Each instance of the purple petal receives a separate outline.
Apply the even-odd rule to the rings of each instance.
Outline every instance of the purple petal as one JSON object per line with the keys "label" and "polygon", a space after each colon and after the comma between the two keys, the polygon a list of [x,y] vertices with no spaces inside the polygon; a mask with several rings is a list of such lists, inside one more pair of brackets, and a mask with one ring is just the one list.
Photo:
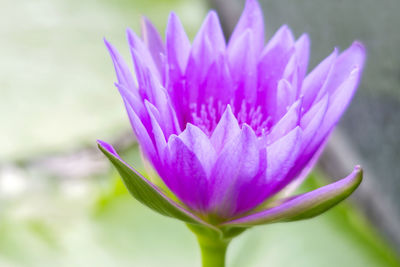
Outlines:
{"label": "purple petal", "polygon": [[158,70],[161,75],[164,84],[165,78],[165,71],[164,67],[165,61],[165,48],[162,39],[157,30],[154,26],[146,17],[142,17],[142,38],[152,56],[153,59]]}
{"label": "purple petal", "polygon": [[322,123],[326,113],[328,105],[329,98],[328,95],[324,95],[326,96],[319,101],[319,102],[312,106],[308,112],[303,115],[301,119],[300,124],[303,130],[303,135],[302,148],[306,147],[313,138],[318,131]]}
{"label": "purple petal", "polygon": [[264,55],[268,53],[271,52],[272,49],[277,48],[278,51],[289,51],[295,44],[295,40],[292,32],[290,28],[286,25],[282,25],[268,42],[263,52],[263,56]]}
{"label": "purple petal", "polygon": [[[126,33],[127,35],[127,39],[130,46],[130,51],[137,51],[138,57],[137,55],[134,59],[135,62],[139,57],[143,63],[145,63],[146,68],[148,68],[153,75],[155,75],[158,80],[162,82],[163,69],[159,70],[150,52],[147,47],[143,42],[131,29],[127,29]],[[131,57],[134,57],[133,53]]]}
{"label": "purple petal", "polygon": [[132,128],[141,147],[146,157],[154,164],[158,167],[159,162],[159,158],[155,147],[152,139],[148,131],[140,119],[134,111],[128,102],[124,101],[125,105],[128,115]]}
{"label": "purple petal", "polygon": [[291,131],[287,134],[276,141],[267,147],[267,179],[271,184],[272,189],[276,184],[280,184],[285,177],[294,165],[300,151],[301,146],[302,134],[302,129],[298,126]]}
{"label": "purple petal", "polygon": [[358,165],[351,174],[345,178],[339,181],[307,193],[279,201],[278,205],[269,209],[253,214],[225,223],[223,225],[248,227],[254,225],[278,222],[283,221],[293,221],[315,217],[331,208],[349,196],[358,186],[361,182],[362,178],[362,173],[361,169]]}
{"label": "purple petal", "polygon": [[301,100],[298,100],[291,106],[287,112],[273,127],[268,135],[268,141],[272,143],[274,142],[281,137],[286,135],[286,134],[297,126],[299,125],[301,108]]}
{"label": "purple petal", "polygon": [[229,41],[229,47],[236,43],[238,39],[242,36],[245,31],[249,30],[253,32],[254,39],[254,43],[253,43],[256,53],[260,53],[264,45],[264,26],[263,15],[259,3],[255,0],[247,0],[244,10],[239,20],[239,21],[234,30]]}
{"label": "purple petal", "polygon": [[303,80],[307,71],[308,64],[309,60],[310,48],[310,39],[308,35],[309,34],[304,34],[296,41],[295,46],[295,53],[297,61],[297,65],[299,68],[299,80]]}
{"label": "purple petal", "polygon": [[171,135],[168,141],[168,147],[166,157],[167,165],[165,165],[160,175],[166,184],[183,202],[194,210],[201,212],[206,209],[208,199],[207,196],[208,177],[202,163],[197,155],[186,145],[182,139],[175,135]]}
{"label": "purple petal", "polygon": [[292,106],[292,104],[296,101],[297,95],[297,93],[296,88],[291,85],[287,80],[283,79],[278,82],[277,91],[277,101],[276,99],[277,105],[275,115],[276,118],[282,118],[282,117],[287,111],[288,107]]}
{"label": "purple petal", "polygon": [[[234,95],[234,85],[227,58],[226,53],[220,53],[210,67],[206,75],[204,84],[201,85],[199,90],[203,91],[198,95],[200,95],[199,102],[206,102],[211,99],[217,99],[223,104],[230,103]],[[218,90],[215,89],[218,88]]]}
{"label": "purple petal", "polygon": [[305,110],[307,111],[315,100],[321,89],[326,82],[327,78],[329,74],[332,70],[336,60],[337,54],[337,50],[335,49],[332,54],[325,59],[307,75],[302,86],[301,93],[303,96],[303,105]]}
{"label": "purple petal", "polygon": [[330,133],[333,128],[337,123],[339,119],[342,115],[350,102],[356,90],[360,75],[361,75],[361,70],[357,68],[352,71],[350,75],[329,98],[329,105],[323,120],[317,132],[317,134],[313,140],[312,144],[310,144],[309,149],[315,149],[315,145],[322,141]]}
{"label": "purple petal", "polygon": [[290,59],[294,53],[294,39],[290,29],[286,26],[282,26],[268,43],[257,66],[258,70],[258,87],[260,88],[258,92],[258,105],[264,106],[268,114],[274,114],[277,107],[277,90],[276,90],[278,83],[282,78],[285,70]]}
{"label": "purple petal", "polygon": [[214,130],[210,140],[212,144],[217,152],[221,151],[225,146],[225,145],[230,143],[233,139],[240,134],[240,128],[236,118],[233,114],[230,105],[228,105],[219,122]]}
{"label": "purple petal", "polygon": [[218,231],[215,227],[205,222],[173,200],[163,193],[162,190],[145,178],[133,168],[121,159],[113,147],[105,142],[98,140],[98,144],[100,149],[110,160],[120,173],[128,189],[137,200],[156,211],[164,215],[176,218],[187,222],[204,225]]}
{"label": "purple petal", "polygon": [[212,65],[217,59],[220,53],[225,51],[225,42],[217,14],[213,11],[209,12],[209,13],[204,21],[202,26],[195,38],[193,42],[191,53],[189,57],[188,66],[186,71],[187,95],[184,97],[191,103],[196,103],[199,99],[199,97],[204,99],[205,95],[203,83],[207,78],[207,74]]}
{"label": "purple petal", "polygon": [[147,115],[142,99],[130,90],[123,85],[124,84],[115,83],[115,85],[118,89],[120,94],[124,101],[126,101],[132,108],[137,115],[143,122],[147,120]]}
{"label": "purple petal", "polygon": [[170,71],[184,73],[185,71],[191,47],[190,42],[180,21],[177,15],[172,12],[169,17],[166,33],[166,47],[167,59],[169,66]]}
{"label": "purple petal", "polygon": [[153,137],[158,151],[158,154],[162,162],[164,159],[164,151],[167,145],[165,136],[160,125],[159,121],[161,121],[159,112],[156,107],[147,101],[145,103],[147,111],[149,115],[151,121]]}
{"label": "purple petal", "polygon": [[187,113],[186,106],[187,108],[187,98],[184,94],[185,89],[184,78],[183,78],[188,62],[191,46],[191,45],[182,25],[177,15],[172,12],[169,17],[166,32],[166,50],[168,69],[167,89],[173,105],[176,112],[178,121],[181,127],[184,128],[183,114]]}
{"label": "purple petal", "polygon": [[354,69],[358,69],[362,70],[364,65],[365,59],[365,48],[362,43],[355,41],[350,47],[340,54],[335,63],[334,68],[331,75],[330,75],[326,85],[327,89],[331,94],[338,89],[338,88],[348,77],[352,73]]}
{"label": "purple petal", "polygon": [[238,37],[234,43],[229,47],[228,52],[228,59],[230,67],[232,77],[236,87],[235,86],[236,94],[235,99],[238,100],[235,104],[235,109],[240,110],[243,98],[249,103],[254,103],[256,96],[257,76],[256,59],[256,52],[254,49],[254,35],[252,31],[246,29],[242,35]]}
{"label": "purple petal", "polygon": [[210,191],[211,197],[208,209],[222,217],[228,217],[232,215],[236,212],[238,203],[242,200],[238,198],[241,187],[247,184],[253,184],[253,180],[260,174],[260,166],[264,166],[266,165],[261,163],[260,152],[257,143],[257,138],[253,130],[248,125],[244,124],[240,135],[236,136],[230,143],[226,145],[219,155],[211,174]]}
{"label": "purple petal", "polygon": [[201,163],[208,177],[215,162],[217,156],[214,148],[207,135],[201,130],[197,127],[189,123],[184,131],[178,136],[188,148],[190,150],[193,152]]}
{"label": "purple petal", "polygon": [[219,20],[217,13],[214,11],[210,11],[204,21],[193,42],[193,48],[192,46],[193,53],[197,55],[198,53],[197,49],[199,49],[204,38],[208,38],[213,47],[214,52],[225,51],[225,40],[221,26]]}
{"label": "purple petal", "polygon": [[[296,176],[297,177],[289,182],[291,183],[287,185],[281,192],[281,194],[282,192],[284,197],[288,196],[294,192],[303,182],[308,176],[313,169],[315,165],[318,161],[324,149],[324,145],[321,145],[319,149],[317,151],[312,157],[305,166],[302,166],[300,173]],[[300,165],[301,160],[298,164]],[[303,144],[301,145],[304,145],[304,141]]]}
{"label": "purple petal", "polygon": [[129,88],[129,91],[137,96],[138,96],[136,83],[135,82],[133,78],[132,74],[128,66],[125,62],[122,57],[118,52],[113,45],[112,45],[105,39],[104,38],[104,42],[111,56],[115,69],[118,81],[118,83],[122,85],[126,88]]}

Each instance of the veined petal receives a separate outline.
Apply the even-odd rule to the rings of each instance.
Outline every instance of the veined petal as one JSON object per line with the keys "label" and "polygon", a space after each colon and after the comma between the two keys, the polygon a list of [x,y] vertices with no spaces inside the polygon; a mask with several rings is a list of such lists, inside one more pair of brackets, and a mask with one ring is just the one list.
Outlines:
{"label": "veined petal", "polygon": [[[298,169],[302,169],[301,170],[295,179],[291,180],[289,184],[281,191],[282,192],[284,197],[288,196],[294,192],[303,182],[308,176],[314,167],[321,155],[323,151],[325,145],[321,145],[319,149],[315,152],[311,159],[304,165],[301,157],[297,164],[297,165],[302,167],[298,168]],[[294,170],[293,173],[298,173],[298,170]],[[305,143],[303,141],[303,148]]]}
{"label": "veined petal", "polygon": [[347,49],[340,54],[335,63],[334,68],[331,75],[330,75],[326,85],[327,91],[331,94],[338,89],[341,84],[350,76],[354,69],[363,69],[365,58],[365,48],[363,44],[356,41]]}
{"label": "veined petal", "polygon": [[241,133],[237,136],[228,144],[224,148],[220,153],[210,177],[210,190],[211,196],[208,210],[213,213],[217,214],[222,217],[228,217],[232,215],[237,208],[238,202],[238,198],[241,187],[252,182],[255,177],[260,173],[260,166],[266,166],[260,162],[260,151],[257,144],[257,138],[253,130],[245,124],[242,127]]}
{"label": "veined petal", "polygon": [[223,224],[227,226],[235,226],[250,227],[255,225],[279,222],[284,221],[286,222],[307,219],[314,217],[328,210],[345,199],[358,187],[362,180],[362,170],[358,165],[351,174],[345,178],[339,181],[307,193],[292,197],[279,201],[278,205],[269,209],[243,217]]}
{"label": "veined petal", "polygon": [[170,71],[184,73],[185,71],[191,47],[190,42],[180,21],[177,15],[172,12],[169,17],[166,33],[166,49],[167,59],[169,66]]}
{"label": "veined petal", "polygon": [[160,125],[160,116],[159,112],[155,106],[150,103],[150,102],[146,101],[145,103],[147,111],[149,115],[151,121],[153,138],[161,161],[164,161],[164,151],[167,145],[165,136]]}
{"label": "veined petal", "polygon": [[274,48],[279,48],[276,50],[283,51],[287,51],[291,49],[295,44],[295,40],[292,32],[290,28],[286,25],[282,25],[268,42],[263,52],[264,55],[268,53]]}
{"label": "veined petal", "polygon": [[297,126],[299,125],[301,112],[301,99],[299,99],[291,106],[287,112],[273,127],[268,135],[268,141],[272,143],[274,142],[281,137],[285,136],[286,134]]}
{"label": "veined petal", "polygon": [[237,100],[235,104],[235,109],[239,110],[243,99],[246,99],[248,103],[255,103],[256,93],[257,79],[256,56],[257,58],[256,52],[254,48],[254,35],[252,31],[246,29],[242,35],[237,38],[233,44],[229,47],[228,52],[228,59],[230,67],[232,78],[236,87],[235,90],[235,99]]}
{"label": "veined petal", "polygon": [[208,177],[209,177],[212,168],[216,160],[217,155],[215,150],[207,135],[201,130],[197,127],[189,123],[184,131],[178,136],[183,142],[196,156],[201,163]]}
{"label": "veined petal", "polygon": [[[124,101],[125,105],[131,125],[134,132],[138,141],[140,144],[147,158],[154,164],[158,165],[159,163],[159,158],[154,145],[152,137],[149,135],[149,131],[148,130],[134,111],[128,102]],[[151,124],[150,120],[149,122],[147,122],[148,126],[146,127],[150,128]]]}
{"label": "veined petal", "polygon": [[118,83],[129,89],[132,93],[138,96],[137,87],[136,83],[127,64],[125,62],[122,57],[118,52],[113,45],[112,45],[105,39],[104,38],[104,42],[111,56],[113,62],[117,77],[118,81]]}
{"label": "veined petal", "polygon": [[257,67],[258,73],[258,88],[259,88],[257,100],[257,105],[264,106],[268,114],[274,114],[277,107],[277,91],[276,89],[279,81],[283,78],[283,74],[291,58],[295,51],[294,46],[294,38],[289,28],[285,25],[283,25],[268,43],[263,52]]}
{"label": "veined petal", "polygon": [[162,83],[164,84],[165,78],[165,70],[164,66],[165,62],[165,47],[161,37],[157,30],[154,26],[146,17],[142,17],[142,24],[141,22],[142,30],[142,38],[150,53],[158,70],[160,74],[162,79]]}
{"label": "veined petal", "polygon": [[115,85],[118,89],[121,96],[123,100],[127,102],[142,121],[145,121],[147,118],[147,116],[144,105],[141,98],[136,94],[135,94],[124,85],[123,84],[115,83]]}
{"label": "veined petal", "polygon": [[199,102],[205,102],[210,99],[217,99],[222,104],[230,103],[234,95],[234,89],[235,91],[233,80],[228,62],[227,56],[225,52],[222,53],[218,54],[215,60],[210,67],[206,75],[205,81],[199,89],[199,90],[203,91],[198,95],[200,95]]}
{"label": "veined petal", "polygon": [[326,113],[317,133],[312,142],[308,148],[308,150],[315,150],[318,143],[318,146],[320,142],[327,137],[342,115],[347,107],[356,90],[360,75],[361,75],[361,71],[359,68],[355,68],[350,75],[329,98],[329,102],[328,107]]}
{"label": "veined petal", "polygon": [[198,52],[194,50],[199,49],[199,48],[203,38],[207,37],[212,45],[215,52],[224,51],[226,46],[224,37],[217,13],[214,11],[210,11],[204,21],[193,42],[193,51],[196,55]]}
{"label": "veined petal", "polygon": [[268,146],[267,147],[267,179],[270,183],[272,188],[277,184],[281,183],[283,179],[293,166],[296,160],[300,150],[301,144],[302,132],[301,128],[298,126],[287,134]]}
{"label": "veined petal", "polygon": [[327,95],[326,94],[324,98],[323,98],[317,103],[310,108],[308,112],[303,115],[301,119],[300,124],[303,130],[304,135],[303,136],[303,140],[302,144],[303,148],[306,147],[315,135],[319,129],[322,123],[326,113],[328,106],[329,96]]}
{"label": "veined petal", "polygon": [[217,14],[213,11],[210,11],[207,16],[193,42],[192,49],[189,57],[188,66],[186,70],[186,79],[187,85],[185,98],[188,99],[189,103],[197,103],[201,99],[205,99],[205,87],[202,83],[206,83],[208,71],[221,53],[225,52],[225,42],[224,38]]}
{"label": "veined petal", "polygon": [[297,95],[296,88],[291,85],[286,79],[282,79],[278,82],[277,91],[277,97],[276,101],[277,105],[276,104],[275,118],[282,118],[282,117],[287,111],[288,107],[292,106],[292,105],[296,100]]}
{"label": "veined petal", "polygon": [[175,218],[186,222],[208,226],[209,227],[215,229],[215,228],[202,220],[165,195],[159,188],[141,175],[121,159],[112,146],[104,142],[99,140],[98,145],[99,148],[117,169],[130,193],[139,201],[150,208],[163,215]]}
{"label": "veined petal", "polygon": [[260,53],[263,47],[264,43],[264,23],[261,8],[256,0],[247,0],[245,6],[244,10],[239,20],[239,21],[234,30],[229,41],[229,47],[233,45],[243,34],[246,30],[250,30],[253,32],[254,40],[254,46],[256,53]]}
{"label": "veined petal", "polygon": [[[145,62],[147,68],[150,69],[151,73],[156,76],[159,81],[162,81],[162,76],[163,70],[160,71],[155,62],[150,52],[146,46],[143,42],[132,30],[128,28],[126,32],[128,42],[130,46],[130,51],[137,51],[142,61]],[[137,61],[137,56],[136,59]]]}
{"label": "veined petal", "polygon": [[309,60],[310,48],[310,39],[308,35],[309,34],[304,34],[296,41],[295,46],[295,53],[297,61],[297,65],[299,69],[299,79],[301,82],[304,78],[307,71],[308,64]]}
{"label": "veined petal", "polygon": [[225,146],[225,145],[230,143],[233,139],[240,134],[240,128],[236,118],[233,114],[230,105],[227,105],[227,107],[216,127],[210,139],[211,142],[217,152],[221,151]]}
{"label": "veined petal", "polygon": [[[171,135],[169,139],[165,158],[166,162],[160,175],[165,183],[177,196],[183,202],[194,210],[201,212],[206,209],[208,201],[208,177],[205,169],[197,154],[189,148],[181,138],[175,135]],[[190,141],[186,140],[184,141],[188,142]],[[198,145],[196,148],[200,148]]]}
{"label": "veined petal", "polygon": [[330,56],[329,56],[320,63],[312,70],[310,74],[307,75],[302,86],[301,93],[303,96],[303,103],[305,111],[307,111],[315,100],[321,89],[326,82],[329,74],[332,70],[336,60],[338,52],[336,48]]}

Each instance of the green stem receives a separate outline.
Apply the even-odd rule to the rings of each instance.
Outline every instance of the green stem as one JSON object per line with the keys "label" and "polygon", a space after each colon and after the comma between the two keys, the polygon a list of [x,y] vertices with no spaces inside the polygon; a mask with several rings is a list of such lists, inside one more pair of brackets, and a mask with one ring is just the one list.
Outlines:
{"label": "green stem", "polygon": [[198,242],[201,250],[202,262],[203,267],[225,267],[225,257],[228,245],[229,245],[229,241],[225,241],[216,239],[212,239],[201,235],[197,235]]}

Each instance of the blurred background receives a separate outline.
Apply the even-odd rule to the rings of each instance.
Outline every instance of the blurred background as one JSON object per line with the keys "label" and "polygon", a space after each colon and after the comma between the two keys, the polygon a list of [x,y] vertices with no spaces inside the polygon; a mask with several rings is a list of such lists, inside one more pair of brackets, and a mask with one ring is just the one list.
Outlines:
{"label": "blurred background", "polygon": [[[125,39],[125,28],[130,27],[139,32],[141,14],[149,17],[160,31],[164,32],[169,12],[173,10],[179,15],[189,35],[192,39],[209,8],[218,10],[226,35],[230,33],[240,14],[244,0],[88,0],[84,1],[72,0],[0,0],[0,143],[0,266],[192,266],[200,266],[200,256],[195,239],[182,223],[159,215],[143,207],[128,194],[117,174],[95,146],[96,138],[112,142],[132,164],[143,171],[137,148],[121,100],[114,86],[114,69],[101,39],[106,36],[128,59],[128,49]],[[362,164],[365,170],[365,181],[353,197],[320,217],[308,221],[259,227],[249,230],[232,243],[228,255],[228,267],[295,266],[320,266],[369,267],[400,266],[400,105],[400,56],[397,50],[400,45],[400,1],[396,0],[325,0],[260,0],[264,13],[267,38],[282,24],[288,24],[297,36],[304,32],[309,32],[312,41],[311,68],[329,54],[335,46],[345,49],[355,38],[365,43],[368,50],[368,60],[362,83],[351,105],[334,134],[317,168],[300,190],[310,190],[344,176],[357,164]]]}

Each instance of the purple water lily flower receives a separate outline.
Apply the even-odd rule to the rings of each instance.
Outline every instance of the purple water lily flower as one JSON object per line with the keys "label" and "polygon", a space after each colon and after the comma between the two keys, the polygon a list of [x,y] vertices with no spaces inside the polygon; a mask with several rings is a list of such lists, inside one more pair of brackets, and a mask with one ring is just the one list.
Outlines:
{"label": "purple water lily flower", "polygon": [[209,13],[194,40],[190,42],[178,18],[174,13],[169,16],[165,43],[148,19],[143,19],[141,39],[131,30],[126,31],[134,66],[134,73],[111,44],[106,43],[114,64],[118,80],[116,85],[123,99],[133,129],[145,157],[152,165],[168,189],[163,189],[142,176],[124,162],[110,145],[99,140],[99,147],[118,169],[128,188],[137,199],[161,213],[193,223],[211,227],[234,226],[242,227],[271,222],[296,220],[312,217],[330,208],[351,194],[361,181],[361,169],[357,166],[350,175],[340,181],[305,194],[281,199],[277,196],[285,195],[305,178],[317,160],[331,132],[348,105],[356,89],[364,65],[365,51],[362,44],[355,42],[341,54],[336,49],[307,75],[310,45],[309,37],[305,33],[296,40],[289,28],[283,25],[265,45],[262,12],[256,0],[248,0],[242,15],[229,41],[225,41],[217,15],[213,10]]}

